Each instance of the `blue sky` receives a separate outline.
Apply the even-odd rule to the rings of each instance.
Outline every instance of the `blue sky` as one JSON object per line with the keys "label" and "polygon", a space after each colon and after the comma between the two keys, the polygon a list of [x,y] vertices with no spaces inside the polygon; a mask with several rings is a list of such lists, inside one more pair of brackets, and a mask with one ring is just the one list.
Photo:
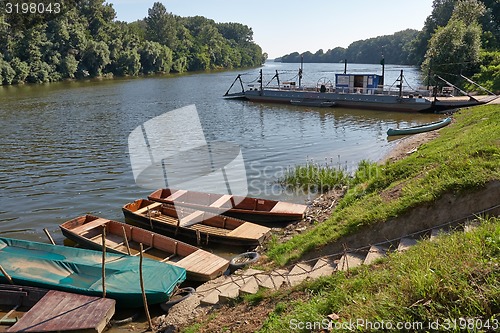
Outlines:
{"label": "blue sky", "polygon": [[146,17],[149,8],[157,1],[162,2],[170,13],[181,16],[192,16],[201,15],[219,22],[237,22],[250,26],[254,33],[254,39],[272,59],[296,51],[301,52],[308,51],[315,52],[320,49],[327,50],[337,46],[346,47],[354,41],[389,34],[409,28],[421,30],[425,20],[432,10],[432,0],[318,0],[314,1],[300,0],[253,0],[243,1],[209,0],[110,0],[117,13],[117,19],[129,22]]}

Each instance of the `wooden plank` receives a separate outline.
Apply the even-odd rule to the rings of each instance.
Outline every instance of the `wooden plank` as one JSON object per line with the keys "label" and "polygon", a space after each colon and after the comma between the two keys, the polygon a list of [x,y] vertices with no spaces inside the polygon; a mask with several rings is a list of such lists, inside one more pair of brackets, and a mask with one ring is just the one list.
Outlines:
{"label": "wooden plank", "polygon": [[219,208],[221,207],[229,201],[231,200],[232,196],[233,195],[222,195],[221,197],[211,204],[210,203],[210,207]]}
{"label": "wooden plank", "polygon": [[199,249],[192,254],[175,263],[175,265],[179,266],[192,271],[205,274],[210,274],[224,266],[229,263],[227,260],[206,251]]}
{"label": "wooden plank", "polygon": [[110,299],[93,297],[51,290],[29,311],[15,324],[6,332],[42,332],[65,331],[73,331],[102,332],[113,315],[115,311],[115,301]]}
{"label": "wooden plank", "polygon": [[270,212],[273,213],[295,214],[304,214],[305,210],[306,210],[307,206],[304,205],[285,202],[279,201],[271,210]]}
{"label": "wooden plank", "polygon": [[241,225],[227,234],[227,236],[238,238],[255,239],[259,239],[266,235],[270,230],[269,228],[249,222],[246,222]]}
{"label": "wooden plank", "polygon": [[163,200],[170,201],[174,201],[186,193],[187,193],[187,190],[178,190],[176,191],[166,198]]}
{"label": "wooden plank", "polygon": [[138,214],[142,214],[150,210],[157,209],[155,208],[161,207],[162,203],[158,202],[154,202],[156,203],[153,203],[136,211],[135,213]]}
{"label": "wooden plank", "polygon": [[89,230],[103,225],[110,221],[107,219],[102,218],[98,218],[98,219],[92,221],[84,224],[82,225],[69,230],[76,234],[80,235],[85,232]]}
{"label": "wooden plank", "polygon": [[186,216],[180,220],[180,226],[185,227],[191,226],[191,225],[202,222],[203,220],[200,216],[204,215],[205,212],[201,211],[196,211]]}
{"label": "wooden plank", "polygon": [[[192,230],[198,230],[202,233],[207,233],[211,234],[224,236],[228,234],[231,230],[224,229],[206,225],[200,223],[190,226],[186,227],[182,227],[184,228]],[[177,224],[177,219],[165,215],[161,215],[158,217],[153,218],[153,220],[158,221],[156,222],[164,223],[176,226]]]}

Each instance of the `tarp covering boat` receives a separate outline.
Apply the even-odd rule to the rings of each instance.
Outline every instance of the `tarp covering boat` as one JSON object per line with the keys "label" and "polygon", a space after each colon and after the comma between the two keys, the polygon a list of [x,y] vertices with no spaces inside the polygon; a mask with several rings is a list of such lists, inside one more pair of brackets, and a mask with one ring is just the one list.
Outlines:
{"label": "tarp covering boat", "polygon": [[[48,244],[0,237],[0,262],[3,268],[16,284],[53,289],[94,296],[102,296],[102,252]],[[133,257],[110,253],[106,253],[105,271],[106,297],[115,299],[120,307],[139,307],[143,304],[139,273],[139,257]],[[184,281],[186,277],[186,271],[182,268],[144,258],[143,263],[143,270],[144,284],[148,303],[155,304],[167,301],[177,285]],[[0,282],[7,282],[6,278],[0,273]]]}

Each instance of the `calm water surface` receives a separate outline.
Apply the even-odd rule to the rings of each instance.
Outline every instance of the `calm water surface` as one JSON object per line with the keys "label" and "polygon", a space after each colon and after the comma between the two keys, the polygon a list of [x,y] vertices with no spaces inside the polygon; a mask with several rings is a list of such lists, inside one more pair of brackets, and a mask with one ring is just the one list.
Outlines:
{"label": "calm water surface", "polygon": [[[247,173],[250,195],[304,202],[305,196],[283,193],[275,183],[277,179],[287,167],[313,160],[322,163],[328,162],[352,169],[362,159],[379,160],[395,143],[387,140],[386,131],[389,127],[413,125],[436,120],[437,115],[407,114],[389,112],[263,104],[224,100],[222,96],[239,72],[225,72],[127,79],[84,81],[10,87],[0,87],[0,232],[2,236],[46,241],[42,229],[47,227],[59,244],[63,239],[57,226],[64,221],[86,213],[91,213],[123,222],[121,207],[126,203],[145,196],[152,191],[136,186],[131,169],[127,146],[129,133],[142,123],[171,110],[193,104],[197,106],[206,140],[233,142],[241,147]],[[334,80],[334,74],[343,72],[343,64],[306,64],[303,82],[314,84],[324,76]],[[277,69],[283,72],[281,80],[294,79],[299,64],[268,63],[262,69],[269,80]],[[380,65],[349,65],[349,72],[380,73]],[[419,85],[418,69],[404,67],[408,83],[414,87]],[[386,66],[386,83],[391,85],[399,74],[401,66]],[[258,70],[250,70],[243,80],[250,82],[256,79]],[[180,124],[177,130],[181,133],[184,129]]]}

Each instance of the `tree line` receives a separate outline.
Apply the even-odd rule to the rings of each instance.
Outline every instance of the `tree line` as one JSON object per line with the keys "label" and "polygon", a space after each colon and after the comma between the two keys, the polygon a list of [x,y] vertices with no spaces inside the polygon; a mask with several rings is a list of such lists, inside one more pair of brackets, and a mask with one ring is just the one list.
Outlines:
{"label": "tree line", "polygon": [[[156,73],[182,72],[223,68],[234,68],[261,65],[267,57],[253,40],[253,32],[251,28],[239,23],[217,23],[213,20],[201,16],[189,17],[180,17],[168,12],[163,3],[157,2],[148,10],[148,17],[131,23],[116,21],[116,13],[112,6],[103,0],[60,0],[62,10],[56,14],[51,7],[51,12],[33,12],[28,15],[21,12],[0,12],[0,83],[4,85],[17,84],[26,82],[37,83],[58,81],[64,79],[110,75],[133,75]],[[47,5],[54,1],[39,0]]]}
{"label": "tree line", "polygon": [[303,55],[304,62],[340,62],[346,59],[350,62],[359,63],[379,63],[383,56],[388,63],[395,64],[421,66],[423,72],[431,79],[437,75],[455,82],[460,78],[460,74],[471,76],[487,88],[494,91],[500,91],[500,0],[433,0],[433,12],[427,18],[421,31],[408,29],[391,35],[357,41],[351,44],[346,48],[336,47],[325,52],[321,49],[315,53],[307,52],[300,54],[296,52],[284,56],[275,60],[283,62],[300,62]]}
{"label": "tree line", "polygon": [[347,48],[337,47],[330,49],[325,52],[321,49],[314,53],[308,51],[301,54],[295,52],[274,60],[289,63],[299,63],[303,60],[305,62],[320,63],[333,63],[342,62],[347,58],[349,62],[356,63],[376,64],[380,62],[383,57],[389,59],[392,64],[402,64],[407,65],[411,64],[410,57],[410,53],[408,47],[410,43],[418,34],[418,30],[408,29],[391,35],[381,36],[364,40],[356,41],[350,44]]}

